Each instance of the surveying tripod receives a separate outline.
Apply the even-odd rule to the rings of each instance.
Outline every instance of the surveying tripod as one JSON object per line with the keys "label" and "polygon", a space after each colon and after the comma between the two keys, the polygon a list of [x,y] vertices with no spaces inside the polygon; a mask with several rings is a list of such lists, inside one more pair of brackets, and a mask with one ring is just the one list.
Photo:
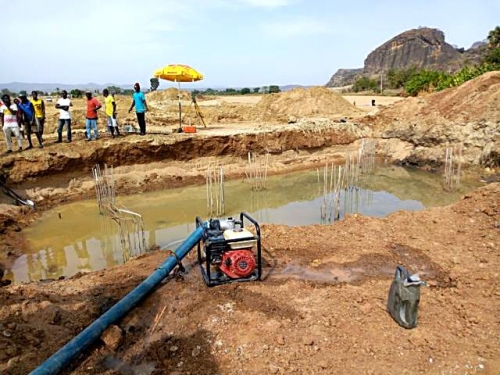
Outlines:
{"label": "surveying tripod", "polygon": [[190,112],[192,107],[194,107],[194,109],[196,116],[201,122],[205,128],[207,127],[202,113],[200,108],[196,100],[196,96],[194,94],[192,97],[192,101],[190,105],[184,115],[184,117],[182,123],[184,123],[184,119],[188,116]]}

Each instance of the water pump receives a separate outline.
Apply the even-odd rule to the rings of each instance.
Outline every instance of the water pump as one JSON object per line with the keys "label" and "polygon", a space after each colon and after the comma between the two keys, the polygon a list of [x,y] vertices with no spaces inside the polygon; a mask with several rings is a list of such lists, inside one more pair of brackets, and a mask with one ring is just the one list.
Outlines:
{"label": "water pump", "polygon": [[[260,280],[262,271],[260,225],[246,213],[241,213],[238,221],[230,217],[224,220],[218,219],[211,219],[205,223],[197,216],[196,226],[205,228],[202,239],[198,244],[197,250],[199,267],[205,283],[210,287],[227,283]],[[243,226],[246,218],[254,227],[255,235]]]}

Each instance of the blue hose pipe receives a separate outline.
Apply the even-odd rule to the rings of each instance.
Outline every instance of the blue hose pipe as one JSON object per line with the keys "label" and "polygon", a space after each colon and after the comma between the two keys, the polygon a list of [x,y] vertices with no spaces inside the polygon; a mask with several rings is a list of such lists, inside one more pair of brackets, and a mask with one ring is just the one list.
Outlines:
{"label": "blue hose pipe", "polygon": [[[68,367],[73,360],[90,346],[93,342],[99,338],[108,327],[121,319],[158,285],[175,267],[178,263],[177,259],[171,255],[147,278],[133,290],[63,347],[30,373],[30,375],[53,375],[57,374],[62,370]],[[198,226],[196,230],[183,242],[175,252],[179,260],[183,259],[188,253],[202,238],[204,230],[203,226]]]}

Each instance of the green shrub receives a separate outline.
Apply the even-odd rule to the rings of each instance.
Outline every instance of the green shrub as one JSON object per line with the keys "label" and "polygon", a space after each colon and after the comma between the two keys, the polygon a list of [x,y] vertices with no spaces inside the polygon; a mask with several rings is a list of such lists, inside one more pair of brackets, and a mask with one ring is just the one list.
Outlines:
{"label": "green shrub", "polygon": [[353,88],[352,88],[354,92],[367,91],[369,90],[376,91],[378,90],[378,83],[376,80],[368,78],[369,77],[362,77],[358,79],[354,82]]}
{"label": "green shrub", "polygon": [[445,87],[450,84],[450,76],[448,73],[436,71],[426,70],[420,70],[412,75],[405,84],[405,90],[409,96],[417,96],[421,92],[431,92],[440,87]]}
{"label": "green shrub", "polygon": [[414,66],[408,68],[396,69],[390,69],[387,74],[387,79],[389,88],[395,89],[399,89],[404,87],[407,81],[417,72],[417,68]]}

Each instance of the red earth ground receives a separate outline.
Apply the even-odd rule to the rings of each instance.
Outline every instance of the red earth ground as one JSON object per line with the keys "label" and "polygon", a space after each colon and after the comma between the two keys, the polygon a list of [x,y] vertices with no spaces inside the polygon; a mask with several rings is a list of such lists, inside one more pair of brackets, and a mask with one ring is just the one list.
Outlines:
{"label": "red earth ground", "polygon": [[[262,231],[265,264],[263,281],[206,288],[191,253],[184,262],[189,272],[181,277],[168,279],[64,371],[69,374],[371,374],[500,374],[500,183],[494,183],[470,193],[454,205],[417,212],[397,212],[382,220],[355,215],[332,225],[300,227],[264,225]],[[244,162],[248,152],[270,152],[274,158],[270,173],[280,173],[335,161],[342,162],[346,152],[358,150],[360,139],[371,135],[369,126],[343,122],[330,118],[327,122],[315,119],[286,125],[276,122],[218,124],[194,136],[181,135],[109,138],[88,144],[75,135],[75,142],[3,157],[0,162],[11,186],[35,200],[40,210],[94,194],[90,170],[97,162],[116,166],[118,192],[125,194],[203,182],[207,164],[224,163],[229,179],[244,175]],[[118,267],[60,280],[0,287],[0,374],[27,374],[118,301],[158,267],[169,254],[156,251]],[[387,296],[395,268],[398,263],[417,273],[430,285],[422,288],[418,328],[409,330],[399,327],[386,311]],[[0,203],[1,258],[3,263],[23,253],[23,229],[37,219],[37,214],[15,206],[3,198]]]}

